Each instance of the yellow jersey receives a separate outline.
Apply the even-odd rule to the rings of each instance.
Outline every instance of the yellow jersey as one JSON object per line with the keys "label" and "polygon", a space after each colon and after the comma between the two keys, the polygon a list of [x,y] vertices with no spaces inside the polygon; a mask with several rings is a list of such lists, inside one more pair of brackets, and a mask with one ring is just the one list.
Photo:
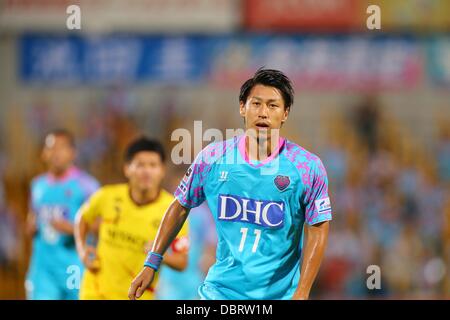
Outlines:
{"label": "yellow jersey", "polygon": [[[95,273],[85,269],[80,289],[80,299],[84,300],[89,299],[101,300],[106,299],[111,299],[115,300],[128,299],[128,291],[132,281],[142,269],[146,258],[149,245],[155,238],[161,221],[167,209],[175,197],[162,188],[157,199],[152,203],[141,206],[136,205],[130,197],[128,184],[119,184],[102,187],[81,207],[79,214],[90,224],[100,217],[100,223],[97,246],[97,256],[100,269]],[[141,299],[153,299],[157,280],[157,272],[155,278],[149,289],[142,295]],[[174,242],[185,243],[188,235],[188,227],[186,222]]]}

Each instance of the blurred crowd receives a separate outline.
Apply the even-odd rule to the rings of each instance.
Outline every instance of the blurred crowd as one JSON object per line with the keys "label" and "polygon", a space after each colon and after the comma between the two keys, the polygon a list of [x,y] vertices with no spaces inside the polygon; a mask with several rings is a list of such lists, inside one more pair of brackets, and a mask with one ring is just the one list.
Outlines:
{"label": "blurred crowd", "polygon": [[[329,144],[320,151],[329,175],[335,214],[325,261],[321,273],[317,295],[324,298],[364,298],[374,296],[380,298],[431,298],[448,297],[449,288],[449,263],[450,171],[450,123],[445,121],[440,124],[438,136],[426,145],[421,145],[414,140],[414,132],[408,132],[394,117],[382,112],[376,97],[369,97],[341,119],[335,118],[330,126]],[[366,269],[371,265],[379,266],[381,273],[381,290],[368,290],[365,280],[372,274]]]}
{"label": "blurred crowd", "polygon": [[[395,117],[384,111],[374,95],[351,107],[348,112],[335,114],[320,128],[328,133],[320,148],[307,147],[321,157],[328,171],[334,214],[326,256],[312,294],[312,298],[448,298],[450,287],[449,253],[450,247],[450,122],[437,123],[439,134],[425,146],[415,141],[413,134],[405,129]],[[135,110],[133,98],[122,89],[108,93],[102,101],[83,113],[52,112],[50,105],[44,101],[30,107],[22,117],[23,123],[13,128],[6,127],[12,140],[24,130],[31,157],[22,160],[27,166],[17,164],[6,152],[12,141],[5,141],[5,133],[0,136],[0,176],[2,180],[0,187],[0,298],[24,298],[23,278],[27,268],[31,241],[25,237],[24,226],[31,178],[43,170],[39,157],[43,135],[55,126],[65,126],[77,135],[78,165],[95,176],[104,184],[122,181],[122,152],[129,141],[141,132],[148,133],[162,140],[170,154],[170,131],[177,127],[187,125],[191,118],[181,120],[168,104],[158,111]],[[368,276],[367,267],[371,265],[379,266],[381,271],[381,290],[368,290],[366,283]],[[176,167],[169,162],[165,188],[172,192],[185,169]]]}

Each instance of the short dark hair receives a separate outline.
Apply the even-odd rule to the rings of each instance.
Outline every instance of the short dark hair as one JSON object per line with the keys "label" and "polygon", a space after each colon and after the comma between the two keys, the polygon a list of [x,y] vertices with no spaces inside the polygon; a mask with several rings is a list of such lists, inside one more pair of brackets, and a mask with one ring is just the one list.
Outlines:
{"label": "short dark hair", "polygon": [[150,139],[144,136],[142,136],[132,141],[128,146],[127,146],[124,157],[125,162],[127,163],[131,162],[136,154],[143,151],[156,152],[160,157],[162,162],[165,162],[165,151],[163,145],[159,141],[154,139]]}
{"label": "short dark hair", "polygon": [[45,137],[45,142],[49,136],[56,136],[65,137],[68,141],[71,147],[75,148],[75,140],[74,136],[69,130],[62,128],[56,128],[58,129],[54,129],[47,133],[47,134]]}
{"label": "short dark hair", "polygon": [[289,111],[294,101],[294,92],[291,80],[282,72],[278,70],[270,69],[266,69],[260,68],[254,75],[253,77],[249,79],[241,86],[239,98],[239,102],[247,103],[246,102],[249,94],[254,86],[258,84],[274,87],[278,89],[281,93],[284,101],[285,107]]}

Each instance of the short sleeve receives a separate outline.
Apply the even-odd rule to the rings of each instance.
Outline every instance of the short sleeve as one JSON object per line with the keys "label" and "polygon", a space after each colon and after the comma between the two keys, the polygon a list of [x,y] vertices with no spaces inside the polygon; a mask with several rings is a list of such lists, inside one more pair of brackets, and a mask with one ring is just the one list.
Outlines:
{"label": "short sleeve", "polygon": [[101,216],[101,212],[100,208],[102,200],[104,196],[104,194],[103,189],[100,189],[91,196],[81,207],[78,212],[78,216],[79,214],[84,220],[90,224],[94,222],[97,217]]}
{"label": "short sleeve", "polygon": [[86,177],[86,178],[82,180],[81,184],[83,189],[85,198],[88,199],[93,193],[99,189],[100,185],[98,181],[92,177]]}
{"label": "short sleeve", "polygon": [[37,212],[37,207],[35,199],[37,190],[37,184],[35,180],[34,179],[31,183],[30,188],[30,193],[28,203],[29,201],[29,211],[34,214],[38,213]]}
{"label": "short sleeve", "polygon": [[307,224],[312,225],[325,221],[332,220],[332,213],[331,204],[328,192],[328,180],[326,170],[321,160],[318,157],[312,164],[308,179],[309,183],[307,187],[306,194],[304,199],[305,203],[305,220]]}
{"label": "short sleeve", "polygon": [[[82,196],[81,200],[83,203],[91,197],[91,196],[99,187],[100,186],[96,179],[88,175],[84,175],[80,178],[79,183],[79,185],[81,190]],[[71,211],[70,213],[69,220],[73,223],[76,217],[77,212]]]}
{"label": "short sleeve", "polygon": [[180,182],[174,194],[174,195],[181,205],[188,208],[193,208],[198,206],[202,204],[205,200],[204,185],[206,173],[207,167],[208,169],[208,164],[204,157],[205,150],[201,151],[195,160],[188,169],[186,173]]}

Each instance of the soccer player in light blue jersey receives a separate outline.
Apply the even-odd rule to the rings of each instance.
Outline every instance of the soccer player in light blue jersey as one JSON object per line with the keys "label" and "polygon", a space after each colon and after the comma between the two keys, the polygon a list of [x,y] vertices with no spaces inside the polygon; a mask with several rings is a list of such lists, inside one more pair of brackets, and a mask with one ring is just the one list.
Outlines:
{"label": "soccer player in light blue jersey", "polygon": [[62,129],[52,131],[46,136],[44,148],[42,154],[43,159],[48,168],[47,172],[33,179],[31,186],[31,195],[30,212],[28,218],[28,230],[33,236],[33,245],[32,254],[26,280],[27,299],[38,300],[78,300],[79,284],[75,277],[72,282],[69,276],[81,277],[82,265],[77,254],[73,234],[73,225],[76,213],[80,207],[99,186],[98,182],[94,178],[77,168],[73,164],[75,157],[75,148],[74,139],[71,133]]}
{"label": "soccer player in light blue jersey", "polygon": [[175,193],[176,198],[167,211],[144,268],[132,283],[129,292],[129,299],[139,298],[152,281],[165,252],[185,221],[191,209],[207,201],[215,221],[218,238],[216,259],[199,291],[201,299],[307,299],[323,258],[327,240],[329,223],[332,217],[326,171],[320,159],[300,146],[280,136],[279,130],[287,119],[293,102],[294,94],[291,82],[280,70],[261,69],[242,85],[239,98],[241,115],[245,123],[246,133],[224,141],[211,143],[199,154],[180,183]]}

